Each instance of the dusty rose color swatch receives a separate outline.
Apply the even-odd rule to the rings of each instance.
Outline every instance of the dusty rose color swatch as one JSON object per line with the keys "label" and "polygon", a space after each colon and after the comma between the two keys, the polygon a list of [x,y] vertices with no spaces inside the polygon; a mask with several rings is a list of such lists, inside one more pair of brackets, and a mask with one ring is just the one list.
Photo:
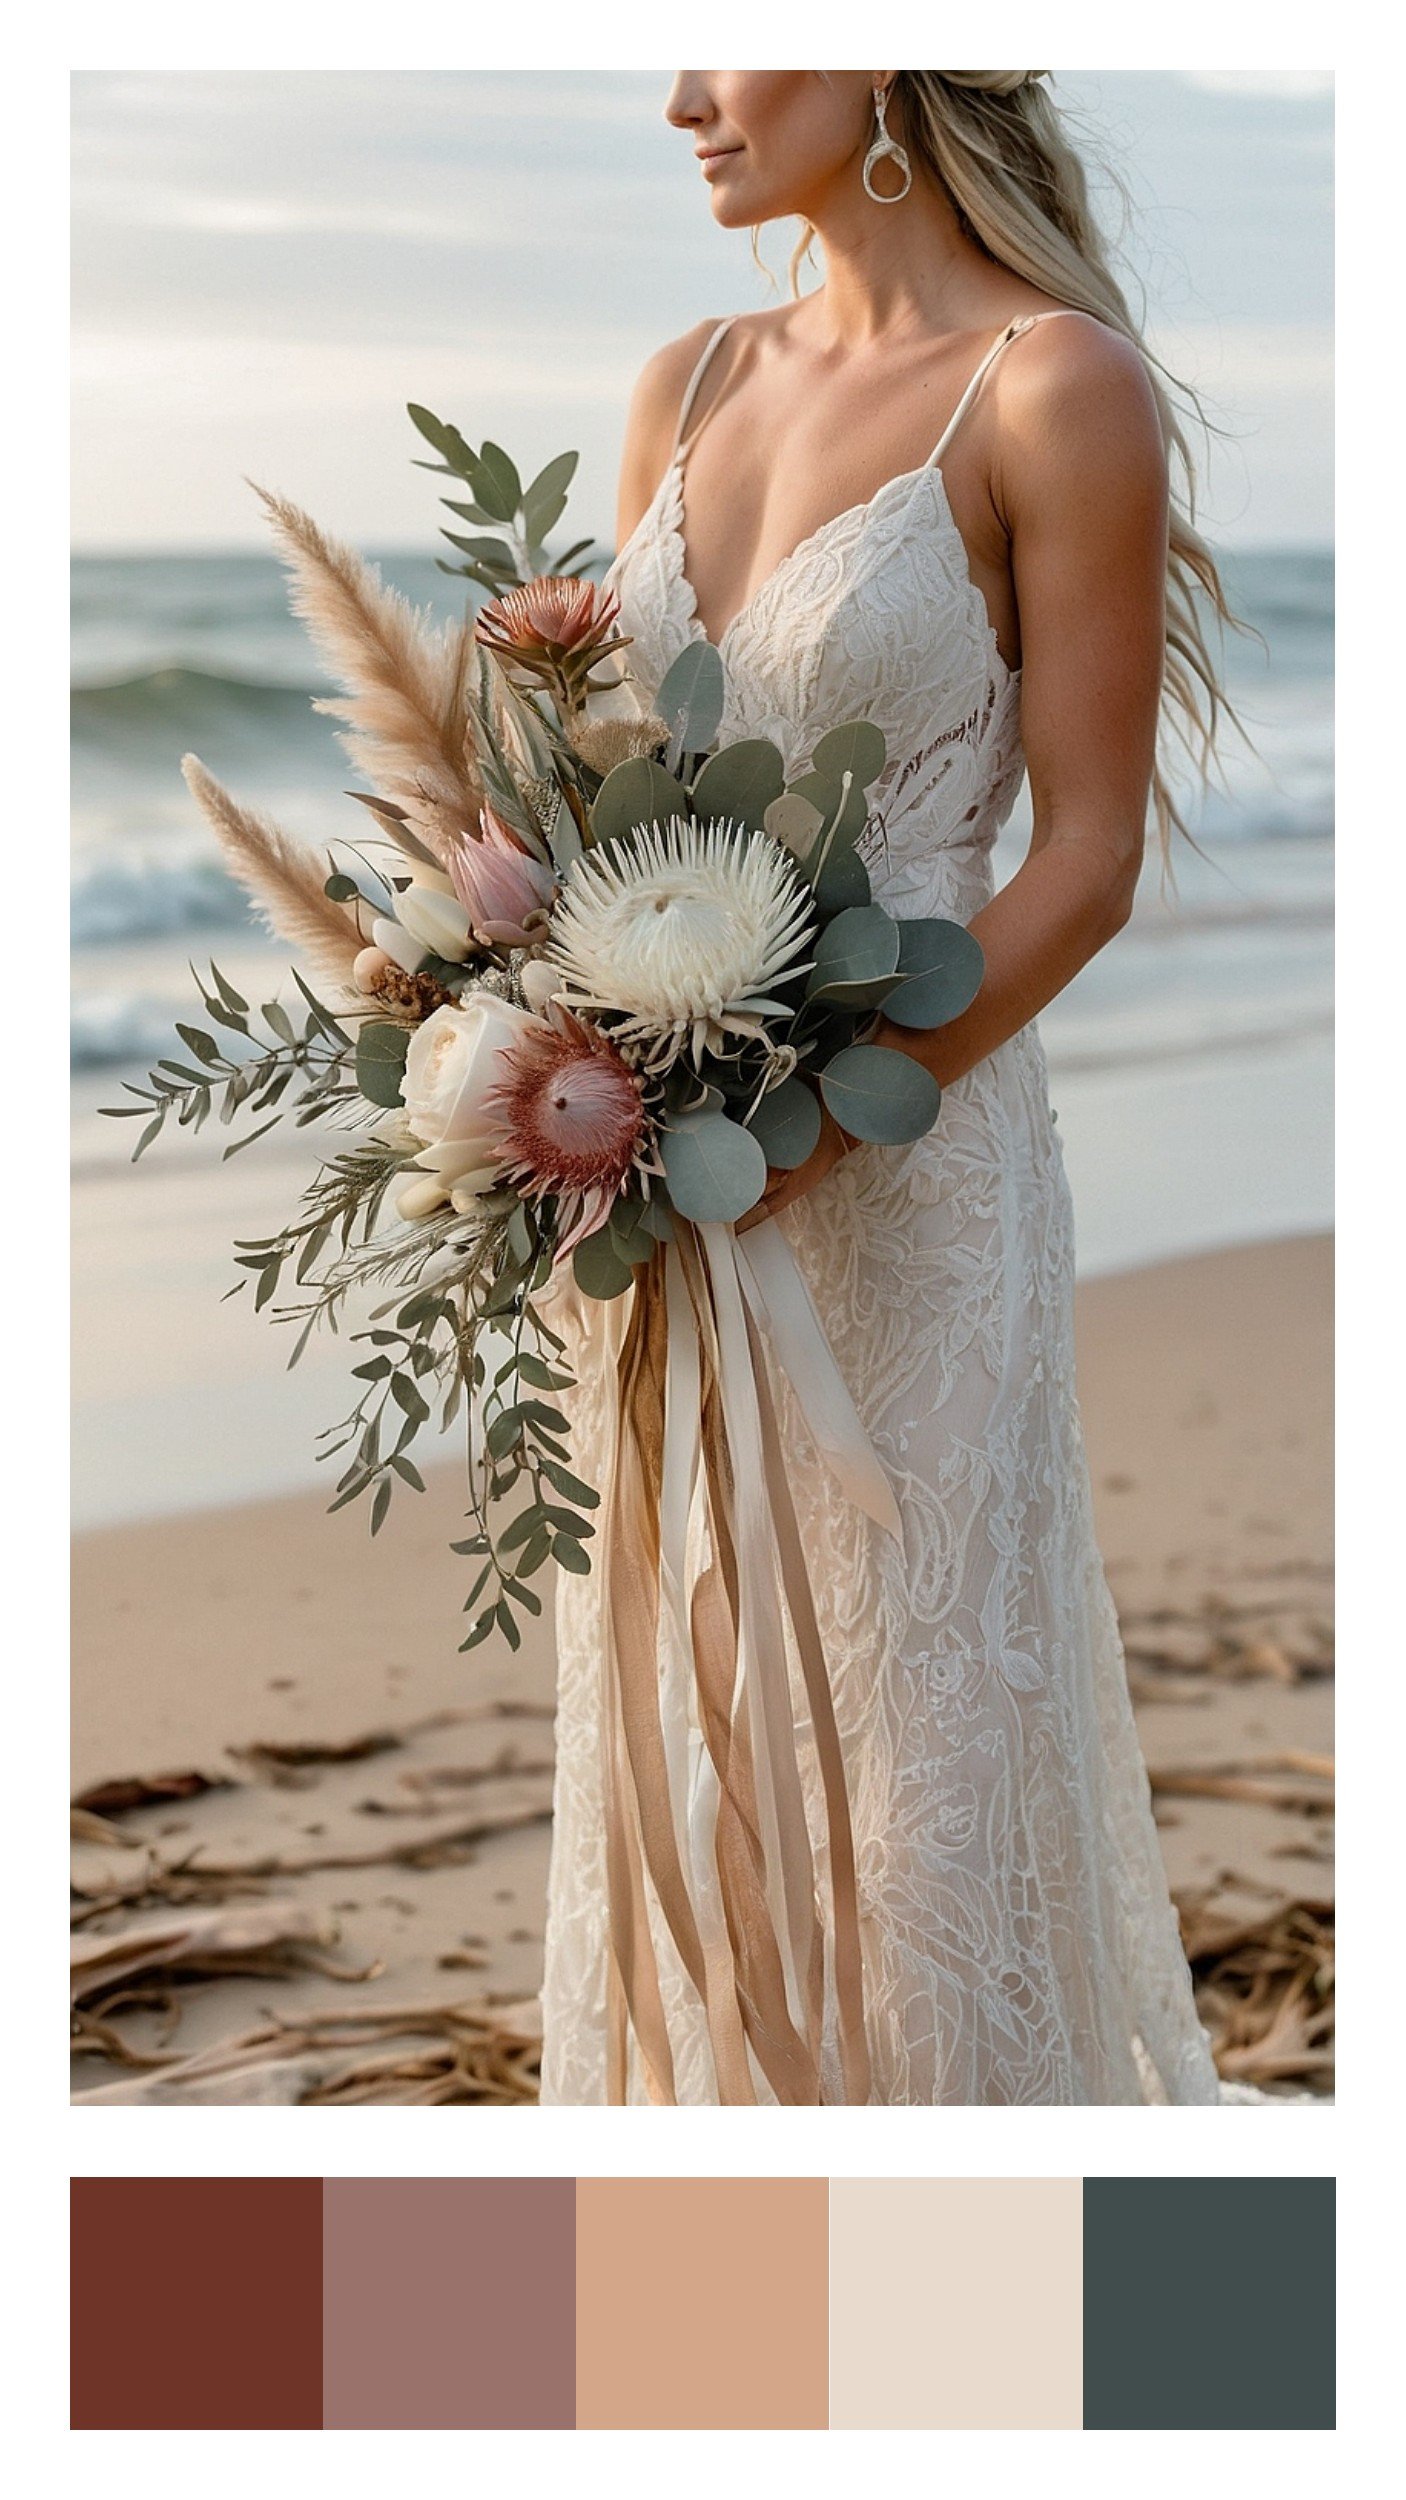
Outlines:
{"label": "dusty rose color swatch", "polygon": [[323,2393],[326,2428],[571,2428],[574,2424],[575,2182],[568,2180],[327,2179],[324,2192]]}
{"label": "dusty rose color swatch", "polygon": [[830,2427],[835,2428],[1017,2429],[1082,2427],[1082,2182],[1076,2179],[868,2180],[830,2182]]}
{"label": "dusty rose color swatch", "polygon": [[582,2180],[577,2182],[577,2419],[579,2428],[824,2429],[827,2423],[826,2310],[827,2189],[825,2180]]}
{"label": "dusty rose color swatch", "polygon": [[322,2182],[304,2178],[76,2178],[71,2186],[71,2424],[74,2429],[315,2429],[321,2426]]}

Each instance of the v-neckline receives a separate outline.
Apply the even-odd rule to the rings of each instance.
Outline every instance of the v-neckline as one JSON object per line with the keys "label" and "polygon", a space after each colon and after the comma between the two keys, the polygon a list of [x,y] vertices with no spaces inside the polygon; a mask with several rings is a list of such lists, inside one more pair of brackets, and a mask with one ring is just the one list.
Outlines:
{"label": "v-neckline", "polygon": [[[925,476],[935,480],[941,516],[958,548],[965,587],[977,606],[987,645],[991,671],[1009,686],[1017,683],[1022,671],[1008,663],[999,647],[998,632],[973,574],[965,541],[952,513],[940,463],[931,458],[918,466],[887,479],[872,495],[827,518],[780,557],[721,630],[713,645],[721,653],[763,598],[807,554],[844,523],[867,519],[897,487],[909,486],[914,492]],[[675,548],[677,578],[687,603],[684,621],[690,641],[713,641],[698,610],[697,595],[689,575],[683,486],[684,462],[682,450],[674,451],[653,498],[618,552],[614,562],[618,566],[651,515],[665,502],[664,522]]]}
{"label": "v-neckline", "polygon": [[712,641],[720,651],[766,593],[799,560],[842,524],[866,517],[896,488],[907,485],[916,490],[918,481],[927,474],[938,474],[935,463],[927,462],[885,480],[872,495],[827,518],[800,539],[773,564],[715,638],[710,634],[699,612],[697,594],[689,573],[685,500],[685,451],[676,449],[666,472],[666,482],[672,478],[672,512],[670,524],[677,544],[679,580],[688,600],[690,630],[697,629],[697,638]]}

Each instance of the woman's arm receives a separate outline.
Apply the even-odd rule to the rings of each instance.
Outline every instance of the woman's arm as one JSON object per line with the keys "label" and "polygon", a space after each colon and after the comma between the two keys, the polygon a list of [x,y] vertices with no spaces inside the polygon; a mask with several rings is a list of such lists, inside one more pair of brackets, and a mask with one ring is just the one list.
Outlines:
{"label": "woman's arm", "polygon": [[[1128,920],[1141,860],[1164,662],[1167,476],[1160,421],[1141,361],[1127,343],[1089,323],[1043,324],[1011,350],[1001,398],[993,498],[1008,533],[1022,638],[1021,722],[1033,803],[1032,846],[1018,874],[970,923],[987,956],[984,984],[967,1014],[934,1032],[909,1031],[881,1020],[874,1039],[919,1059],[945,1085],[965,1073],[1038,1015]],[[795,1172],[777,1176],[764,1204],[771,1214],[816,1184],[850,1142],[828,1117],[816,1154]]]}

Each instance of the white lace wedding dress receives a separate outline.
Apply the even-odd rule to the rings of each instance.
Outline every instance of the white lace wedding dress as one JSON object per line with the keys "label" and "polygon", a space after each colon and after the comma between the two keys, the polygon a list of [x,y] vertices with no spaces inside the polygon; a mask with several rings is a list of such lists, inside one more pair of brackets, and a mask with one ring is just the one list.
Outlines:
{"label": "white lace wedding dress", "polygon": [[[795,1489],[831,1671],[854,1825],[875,2102],[933,2104],[1211,2103],[1220,2097],[1166,1889],[1112,1605],[1097,1552],[1074,1380],[1072,1218],[1040,1040],[1031,1025],[946,1091],[936,1130],[906,1149],[858,1148],[781,1219],[903,1516],[902,1552],[841,1494],[783,1394]],[[816,531],[775,568],[721,639],[730,692],[722,737],[769,736],[797,770],[827,726],[862,715],[884,729],[889,756],[865,848],[875,892],[894,913],[971,919],[992,894],[992,846],[1022,780],[1018,679],[1003,662],[946,497],[940,458],[992,359],[987,357],[930,460]],[[558,1758],[544,1997],[544,2101],[589,2104],[606,2098],[607,1901],[600,1761],[600,1578],[561,1580]],[[685,574],[681,449],[612,570],[638,675],[653,684],[700,626]],[[599,1467],[622,1305],[591,1305],[575,1340],[577,1449],[583,1473]],[[702,2009],[664,1938],[659,1955],[680,2102],[716,2098]],[[843,2097],[832,2049],[826,2097]]]}

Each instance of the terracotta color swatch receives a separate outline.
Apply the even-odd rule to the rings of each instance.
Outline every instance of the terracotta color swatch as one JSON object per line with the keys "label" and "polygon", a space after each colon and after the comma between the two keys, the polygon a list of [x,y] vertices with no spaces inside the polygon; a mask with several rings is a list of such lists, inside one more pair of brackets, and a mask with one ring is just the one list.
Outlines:
{"label": "terracotta color swatch", "polygon": [[1078,2180],[869,2180],[830,2182],[830,2423],[833,2428],[1036,2429],[1081,2427],[1081,2192]]}
{"label": "terracotta color swatch", "polygon": [[1335,2426],[1335,2181],[1325,2177],[1124,2178],[1084,2182],[1084,2426],[1091,2430],[1332,2430]]}
{"label": "terracotta color swatch", "polygon": [[323,2392],[327,2429],[433,2429],[572,2428],[575,2420],[575,2183],[569,2179],[431,2179],[328,2179],[324,2205]]}
{"label": "terracotta color swatch", "polygon": [[577,2427],[596,2429],[823,2429],[827,2426],[826,2313],[827,2190],[825,2180],[589,2180],[577,2184]]}
{"label": "terracotta color swatch", "polygon": [[116,2178],[73,2180],[71,2192],[71,2424],[74,2429],[316,2429],[322,2424],[322,2183],[318,2179]]}

